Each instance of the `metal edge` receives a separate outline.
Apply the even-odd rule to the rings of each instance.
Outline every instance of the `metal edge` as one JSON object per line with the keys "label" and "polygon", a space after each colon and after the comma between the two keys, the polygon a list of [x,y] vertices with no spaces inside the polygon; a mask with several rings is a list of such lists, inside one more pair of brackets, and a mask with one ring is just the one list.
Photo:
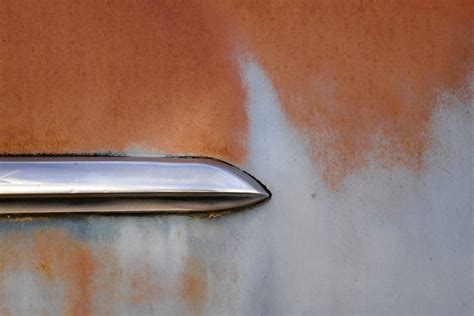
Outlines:
{"label": "metal edge", "polygon": [[[201,157],[167,157],[163,158],[135,157],[109,157],[71,156],[69,157],[0,157],[0,174],[4,174],[11,169],[17,163],[30,166],[38,175],[45,174],[48,180],[40,185],[43,191],[25,193],[5,194],[5,179],[5,175],[0,177],[3,181],[4,190],[0,187],[0,214],[53,213],[109,213],[161,212],[170,213],[209,212],[239,209],[261,203],[271,197],[270,191],[259,181],[249,174],[230,164],[219,160]],[[185,184],[182,190],[166,191],[156,186],[154,191],[143,192],[139,190],[123,192],[110,190],[103,187],[98,188],[97,192],[91,192],[83,193],[79,190],[73,190],[69,187],[63,192],[53,194],[43,190],[51,185],[55,185],[54,178],[48,178],[48,171],[41,162],[62,165],[62,171],[56,174],[69,175],[79,164],[100,165],[112,162],[116,165],[125,162],[117,169],[124,171],[130,166],[140,169],[134,162],[139,163],[146,162],[148,167],[152,165],[157,168],[166,168],[167,163],[188,168],[195,166],[202,169],[207,167],[224,175],[221,180],[225,178],[227,187],[222,191],[222,183],[218,183],[220,188],[214,189],[209,186],[213,181],[204,181],[206,190],[190,190]],[[111,183],[126,183],[127,179],[118,172],[116,176],[109,174]],[[197,172],[201,177],[206,174],[201,170]],[[242,190],[242,184],[247,185],[246,190]],[[142,174],[143,179],[148,179],[148,175]],[[58,179],[56,183],[62,183],[63,179]],[[77,183],[81,184],[81,179],[76,179]],[[194,176],[191,169],[190,179]]]}

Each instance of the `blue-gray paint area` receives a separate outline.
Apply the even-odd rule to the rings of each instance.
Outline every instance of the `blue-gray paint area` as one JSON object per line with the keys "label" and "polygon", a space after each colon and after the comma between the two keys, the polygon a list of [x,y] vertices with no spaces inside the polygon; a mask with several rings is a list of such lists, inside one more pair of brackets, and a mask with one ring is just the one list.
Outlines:
{"label": "blue-gray paint area", "polygon": [[[242,167],[267,184],[274,195],[269,202],[253,209],[215,218],[168,215],[130,216],[87,216],[9,219],[0,220],[1,242],[0,312],[24,315],[44,313],[57,314],[157,314],[164,315],[203,314],[213,315],[354,314],[411,314],[472,315],[474,310],[473,276],[472,157],[472,119],[468,111],[470,107],[449,94],[443,95],[434,117],[433,137],[440,145],[425,154],[425,169],[421,175],[400,166],[386,168],[371,160],[368,167],[347,177],[338,190],[332,190],[319,178],[318,168],[310,158],[304,136],[291,126],[280,108],[277,96],[258,64],[242,63],[242,75],[248,94],[249,138],[248,162]],[[443,99],[453,106],[445,109]]]}

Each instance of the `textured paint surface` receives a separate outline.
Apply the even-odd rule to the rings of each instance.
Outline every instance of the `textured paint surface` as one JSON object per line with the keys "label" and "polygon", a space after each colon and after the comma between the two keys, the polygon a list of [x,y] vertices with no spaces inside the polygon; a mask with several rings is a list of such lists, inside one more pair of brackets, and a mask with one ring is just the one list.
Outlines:
{"label": "textured paint surface", "polygon": [[[365,168],[345,179],[341,190],[333,191],[312,167],[311,155],[298,131],[288,123],[275,91],[259,64],[250,63],[243,66],[243,75],[247,82],[250,126],[249,135],[249,170],[270,186],[274,195],[257,216],[249,216],[252,226],[242,220],[240,233],[252,238],[244,248],[254,260],[252,265],[242,260],[238,272],[247,267],[256,273],[249,278],[245,288],[257,288],[263,301],[247,301],[253,311],[271,314],[402,314],[410,315],[435,314],[447,315],[451,314],[468,315],[473,313],[473,244],[472,137],[472,98],[467,102],[450,92],[441,93],[437,99],[437,109],[433,116],[432,138],[437,145],[424,154],[426,169],[421,177],[402,165],[387,168],[374,158]],[[472,93],[474,86],[471,78],[469,89]]]}
{"label": "textured paint surface", "polygon": [[[2,11],[10,20],[1,19],[2,28],[22,39],[32,33],[44,35],[2,46],[2,65],[19,76],[2,76],[0,143],[4,151],[82,151],[111,150],[144,155],[155,155],[180,152],[221,157],[237,163],[264,182],[274,194],[269,203],[248,211],[212,219],[177,216],[90,216],[0,219],[0,314],[158,315],[403,314],[473,315],[474,311],[473,158],[473,124],[472,13],[469,2],[360,2],[311,2],[259,4],[228,2],[217,5],[180,5],[154,1],[126,5],[79,3],[54,6],[52,2],[2,2]],[[172,100],[155,108],[150,101],[180,93],[183,103]],[[58,53],[43,64],[35,52],[45,54],[52,44]],[[13,97],[11,91],[20,91],[20,99],[29,96],[28,102],[3,103]],[[128,78],[141,79],[144,85],[128,86]],[[198,94],[203,100],[199,107],[188,108]],[[68,65],[68,56],[81,56],[75,65]],[[76,106],[62,106],[63,100],[74,100]],[[147,37],[156,35],[161,42],[146,42]],[[87,77],[81,81],[78,75],[85,66]],[[46,100],[55,105],[43,112]],[[212,103],[226,97],[229,92],[229,102]],[[157,126],[171,128],[161,135]],[[49,21],[33,27],[30,21]],[[204,32],[197,27],[201,22],[208,26]],[[141,99],[132,93],[140,87]],[[98,36],[108,25],[107,36]],[[60,68],[47,67],[61,61]]]}
{"label": "textured paint surface", "polygon": [[212,11],[212,7],[205,7],[198,1],[147,1],[117,2],[13,1],[1,1],[0,18],[0,70],[0,153],[75,153],[105,151],[122,152],[126,149],[136,147],[162,152],[207,155],[238,162],[243,160],[245,153],[245,130],[246,122],[243,93],[233,57],[233,45],[223,34],[225,27],[224,21]]}
{"label": "textured paint surface", "polygon": [[5,220],[1,223],[3,230],[0,251],[0,306],[2,315],[14,314],[63,314],[67,315],[142,314],[159,313],[202,314],[204,305],[207,300],[207,261],[192,253],[182,252],[177,245],[182,239],[178,230],[177,234],[162,232],[172,223],[167,221],[161,225],[162,231],[150,232],[151,227],[157,228],[161,219],[156,217],[144,218],[138,221],[132,217],[124,219],[112,218],[112,229],[110,219],[98,220],[94,218],[82,218],[78,217],[74,220],[48,219],[39,219],[27,222]]}
{"label": "textured paint surface", "polygon": [[[63,304],[64,313],[70,315],[86,315],[91,313],[91,303],[92,277],[96,266],[90,249],[81,242],[70,238],[67,234],[60,231],[50,230],[33,230],[25,234],[14,233],[1,241],[0,248],[1,257],[0,266],[3,282],[6,274],[11,278],[17,279],[16,285],[11,283],[9,287],[0,291],[2,310],[2,314],[13,312],[6,307],[13,302],[19,302],[19,309],[33,306],[38,302],[28,301],[28,291],[34,290],[34,285],[27,283],[32,279],[37,278],[42,287],[55,289],[62,294],[55,293],[51,295],[46,294],[42,297],[46,303],[52,300],[57,304]],[[44,314],[48,312],[47,306],[36,306],[32,312]],[[23,284],[28,284],[23,295],[20,291],[13,293],[15,287]],[[43,294],[39,288],[38,294]]]}
{"label": "textured paint surface", "polygon": [[174,153],[214,156],[236,162],[244,161],[247,124],[244,99],[235,58],[237,48],[248,50],[260,61],[274,83],[289,118],[308,139],[308,144],[322,174],[333,187],[347,175],[363,167],[373,155],[387,166],[400,163],[419,171],[422,166],[422,154],[430,145],[429,128],[436,95],[443,89],[465,90],[465,78],[472,65],[473,43],[474,16],[471,1],[401,2],[377,1],[371,3],[329,1],[263,2],[257,5],[249,1],[223,2],[217,5],[211,1],[141,1],[130,3],[97,2],[19,1],[2,2],[0,113],[0,153],[75,153],[104,151],[121,152],[132,149]]}
{"label": "textured paint surface", "polygon": [[263,1],[257,5],[253,2],[238,1],[236,6],[246,45],[261,63],[272,81],[291,120],[308,137],[313,157],[321,162],[324,178],[334,184],[350,173],[366,165],[371,156],[383,160],[386,165],[403,164],[416,170],[421,167],[423,153],[429,146],[429,125],[437,94],[443,89],[465,89],[465,78],[472,67],[473,57],[474,3],[470,1],[372,1],[308,1]]}
{"label": "textured paint surface", "polygon": [[270,186],[274,194],[269,203],[257,209],[215,219],[192,218],[181,216],[90,216],[6,219],[0,220],[0,303],[2,314],[28,315],[41,313],[60,314],[68,312],[78,315],[143,314],[189,315],[194,314],[222,315],[289,314],[444,314],[470,315],[473,311],[473,281],[472,152],[472,100],[468,103],[449,92],[439,95],[432,136],[438,145],[425,154],[427,169],[422,177],[403,166],[388,168],[373,159],[368,167],[346,179],[342,190],[332,191],[312,167],[311,156],[301,135],[287,120],[274,89],[259,64],[243,62],[241,70],[248,96],[249,134],[249,161],[245,168]]}
{"label": "textured paint surface", "polygon": [[201,314],[203,305],[207,298],[207,278],[203,278],[203,271],[205,271],[205,266],[206,264],[204,260],[199,258],[188,258],[186,264],[185,269],[182,275],[182,287],[181,292],[183,300],[187,303],[189,311],[193,314]]}

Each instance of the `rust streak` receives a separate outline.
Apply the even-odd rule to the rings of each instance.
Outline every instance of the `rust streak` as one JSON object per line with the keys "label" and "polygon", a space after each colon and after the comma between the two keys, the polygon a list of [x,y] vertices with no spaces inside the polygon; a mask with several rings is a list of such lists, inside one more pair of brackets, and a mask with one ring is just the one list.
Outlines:
{"label": "rust streak", "polygon": [[189,256],[186,261],[184,270],[181,277],[182,288],[181,289],[181,296],[192,314],[202,314],[207,298],[207,285],[206,266],[204,261],[197,257]]}
{"label": "rust streak", "polygon": [[130,299],[133,303],[138,304],[140,303],[153,304],[161,294],[162,290],[156,280],[156,277],[159,273],[156,267],[147,260],[144,260],[145,262],[144,266],[142,266],[129,277],[130,289]]}
{"label": "rust streak", "polygon": [[53,229],[45,230],[37,230],[27,234],[14,233],[1,241],[0,248],[2,255],[0,259],[0,272],[2,276],[5,271],[11,273],[25,267],[30,271],[36,271],[53,287],[65,288],[66,306],[65,315],[92,315],[92,279],[96,266],[91,250],[82,242],[73,238],[61,230]]}

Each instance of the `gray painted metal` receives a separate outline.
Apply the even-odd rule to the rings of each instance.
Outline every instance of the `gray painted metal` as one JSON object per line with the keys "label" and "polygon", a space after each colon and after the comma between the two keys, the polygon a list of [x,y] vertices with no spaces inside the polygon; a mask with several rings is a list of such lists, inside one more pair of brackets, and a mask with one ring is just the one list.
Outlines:
{"label": "gray painted metal", "polygon": [[256,180],[244,172],[228,164],[214,160],[198,158],[139,158],[117,157],[99,158],[95,157],[37,158],[7,158],[0,158],[0,213],[75,212],[198,212],[234,209],[259,203],[269,198],[269,192]]}

